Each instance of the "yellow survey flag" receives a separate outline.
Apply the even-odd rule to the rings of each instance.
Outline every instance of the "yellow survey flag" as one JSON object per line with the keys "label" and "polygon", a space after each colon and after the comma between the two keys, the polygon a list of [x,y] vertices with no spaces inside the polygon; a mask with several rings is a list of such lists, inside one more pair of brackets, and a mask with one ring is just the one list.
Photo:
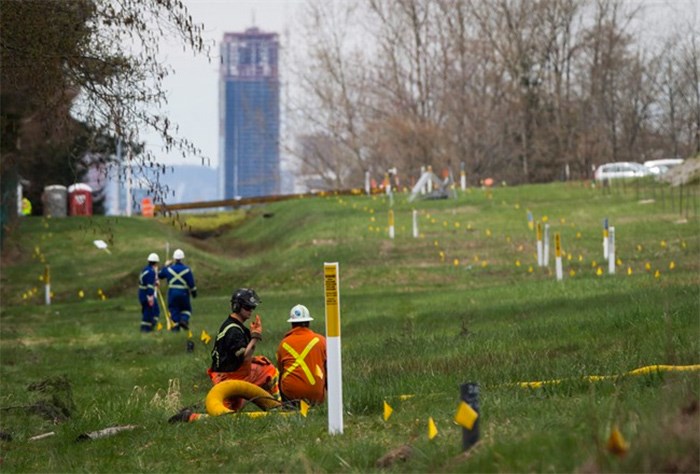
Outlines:
{"label": "yellow survey flag", "polygon": [[437,436],[438,432],[437,428],[434,421],[432,417],[430,417],[428,421],[428,434],[429,440],[433,439]]}
{"label": "yellow survey flag", "polygon": [[629,443],[627,443],[622,435],[619,430],[617,426],[613,426],[610,436],[607,443],[607,449],[611,452],[617,455],[622,456],[626,454],[629,449]]}
{"label": "yellow survey flag", "polygon": [[157,326],[156,327],[157,331],[161,331],[163,328],[163,326],[161,322],[158,322]]}
{"label": "yellow survey flag", "polygon": [[461,401],[459,405],[454,419],[456,423],[467,429],[471,430],[479,415],[470,405],[463,401]]}
{"label": "yellow survey flag", "polygon": [[211,341],[211,336],[203,329],[200,336],[201,341],[206,345],[207,344]]}
{"label": "yellow survey flag", "polygon": [[309,405],[304,400],[300,400],[300,412],[302,416],[306,417],[309,409]]}
{"label": "yellow survey flag", "polygon": [[383,403],[383,417],[384,421],[388,421],[389,418],[393,412],[393,408],[385,401]]}

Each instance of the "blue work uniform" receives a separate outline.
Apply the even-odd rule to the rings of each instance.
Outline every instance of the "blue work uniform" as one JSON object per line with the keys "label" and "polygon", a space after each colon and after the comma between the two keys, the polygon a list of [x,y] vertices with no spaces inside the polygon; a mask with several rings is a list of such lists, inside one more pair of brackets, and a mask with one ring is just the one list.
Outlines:
{"label": "blue work uniform", "polygon": [[[141,304],[142,314],[142,319],[140,329],[143,332],[151,332],[156,327],[159,317],[159,308],[155,295],[157,279],[155,268],[149,264],[141,271],[139,278],[139,284],[138,297]],[[152,303],[149,303],[149,295],[151,298]]]}
{"label": "blue work uniform", "polygon": [[174,324],[172,331],[179,331],[180,328],[189,329],[189,321],[192,314],[192,309],[189,296],[196,297],[197,291],[193,274],[190,268],[178,260],[173,264],[165,267],[159,272],[158,277],[162,279],[167,279],[168,283],[168,308],[170,312],[170,316]]}

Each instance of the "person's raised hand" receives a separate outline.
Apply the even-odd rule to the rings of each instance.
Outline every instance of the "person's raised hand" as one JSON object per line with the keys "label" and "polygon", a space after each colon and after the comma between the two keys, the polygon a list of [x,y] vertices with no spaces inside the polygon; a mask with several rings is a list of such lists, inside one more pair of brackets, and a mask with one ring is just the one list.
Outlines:
{"label": "person's raised hand", "polygon": [[262,338],[262,334],[263,330],[260,316],[256,314],[255,320],[251,322],[250,326],[251,336],[253,338],[261,340]]}

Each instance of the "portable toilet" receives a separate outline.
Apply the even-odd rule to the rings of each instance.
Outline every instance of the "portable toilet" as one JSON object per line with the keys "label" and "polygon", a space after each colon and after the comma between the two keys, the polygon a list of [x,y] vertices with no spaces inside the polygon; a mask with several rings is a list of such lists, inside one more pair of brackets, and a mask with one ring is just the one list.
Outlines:
{"label": "portable toilet", "polygon": [[42,195],[43,209],[43,215],[46,217],[65,217],[67,214],[67,190],[65,186],[59,185],[51,185],[45,187]]}
{"label": "portable toilet", "polygon": [[92,189],[89,185],[82,183],[77,183],[68,187],[68,192],[69,212],[71,216],[92,216]]}
{"label": "portable toilet", "polygon": [[151,198],[149,197],[144,197],[141,201],[141,212],[143,217],[154,217],[154,209],[155,207]]}

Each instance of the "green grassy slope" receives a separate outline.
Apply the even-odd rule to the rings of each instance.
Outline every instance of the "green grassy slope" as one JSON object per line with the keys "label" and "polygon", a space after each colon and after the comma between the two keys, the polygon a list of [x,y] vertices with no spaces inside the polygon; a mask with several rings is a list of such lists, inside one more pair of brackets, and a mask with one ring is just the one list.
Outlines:
{"label": "green grassy slope", "polygon": [[[700,365],[700,229],[696,210],[680,215],[666,203],[652,202],[636,190],[604,192],[579,185],[558,184],[468,191],[451,200],[407,202],[407,195],[336,197],[291,200],[231,213],[183,214],[176,219],[106,218],[24,219],[3,255],[0,318],[0,428],[15,439],[2,442],[1,464],[6,472],[226,471],[245,472],[364,472],[378,470],[377,460],[396,447],[411,445],[409,459],[389,465],[388,470],[424,472],[638,471],[693,470],[700,468],[699,371],[613,377],[591,384],[585,376],[616,375],[651,364]],[[345,434],[328,436],[325,407],[314,407],[308,417],[271,415],[265,418],[223,417],[174,426],[165,421],[184,406],[202,405],[211,384],[206,375],[210,347],[198,339],[202,329],[212,336],[227,313],[231,292],[242,285],[255,288],[264,302],[259,308],[265,330],[260,352],[271,358],[287,326],[287,312],[296,302],[307,305],[316,319],[313,327],[323,333],[323,262],[340,262]],[[186,353],[184,334],[140,334],[136,281],[148,253],[156,250],[164,261],[166,247],[183,249],[196,277],[200,295],[193,302],[194,353]],[[465,456],[460,451],[461,428],[453,423],[461,382],[477,381],[481,389],[481,442]],[[553,253],[555,232],[562,236],[564,281],[555,281],[553,255],[547,268],[537,267],[535,232],[528,227],[527,212],[549,225]],[[602,255],[602,219],[615,226],[618,263],[612,276]],[[138,427],[107,439],[75,443],[78,433],[129,423]],[[616,457],[604,448],[614,424],[631,445],[626,457]],[[43,271],[50,265],[53,305],[43,306]],[[560,380],[536,389],[520,388],[516,382]],[[440,433],[432,441],[427,438],[428,417],[434,418]],[[388,209],[394,210],[396,238],[388,239]],[[384,400],[395,409],[390,420],[381,420]],[[412,211],[418,216],[419,238],[412,237]],[[108,241],[110,253],[95,248],[94,239]],[[33,442],[29,437],[52,430],[56,435]]]}

